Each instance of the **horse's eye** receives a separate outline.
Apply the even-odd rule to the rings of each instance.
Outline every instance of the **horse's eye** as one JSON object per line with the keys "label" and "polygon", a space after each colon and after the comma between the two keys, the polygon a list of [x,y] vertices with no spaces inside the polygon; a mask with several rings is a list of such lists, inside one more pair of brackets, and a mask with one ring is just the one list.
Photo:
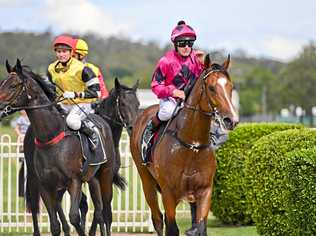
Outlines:
{"label": "horse's eye", "polygon": [[210,85],[208,88],[210,91],[211,92],[215,93],[216,92],[215,87]]}

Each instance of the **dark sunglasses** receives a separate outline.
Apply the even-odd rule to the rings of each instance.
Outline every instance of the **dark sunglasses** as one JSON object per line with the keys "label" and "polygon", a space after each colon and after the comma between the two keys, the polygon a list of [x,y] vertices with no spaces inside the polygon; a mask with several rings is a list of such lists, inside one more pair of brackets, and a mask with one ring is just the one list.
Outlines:
{"label": "dark sunglasses", "polygon": [[182,47],[180,48],[188,46],[191,47],[193,46],[194,42],[193,40],[187,40],[183,41],[177,41],[176,44],[177,47]]}

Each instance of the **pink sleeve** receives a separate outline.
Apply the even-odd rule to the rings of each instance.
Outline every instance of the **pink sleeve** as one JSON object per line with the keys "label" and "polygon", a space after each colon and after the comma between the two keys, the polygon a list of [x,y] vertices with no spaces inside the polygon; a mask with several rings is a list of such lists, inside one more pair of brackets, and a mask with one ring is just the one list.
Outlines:
{"label": "pink sleeve", "polygon": [[174,85],[170,84],[171,85],[166,85],[167,76],[169,68],[168,62],[167,62],[166,58],[163,57],[159,62],[157,66],[156,67],[152,80],[151,86],[152,90],[157,96],[160,99],[164,98],[171,97],[173,92],[176,88]]}

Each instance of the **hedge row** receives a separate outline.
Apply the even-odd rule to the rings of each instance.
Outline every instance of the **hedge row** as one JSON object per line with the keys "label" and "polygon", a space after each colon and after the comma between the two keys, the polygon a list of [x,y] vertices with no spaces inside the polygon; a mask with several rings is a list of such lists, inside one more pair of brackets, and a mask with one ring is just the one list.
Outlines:
{"label": "hedge row", "polygon": [[214,185],[212,205],[213,214],[224,223],[229,224],[241,224],[246,225],[252,223],[251,212],[249,212],[246,197],[246,192],[247,188],[246,183],[245,164],[245,160],[250,153],[252,147],[255,142],[262,137],[270,134],[276,131],[292,129],[302,129],[303,126],[294,124],[272,123],[250,123],[248,124],[242,124],[229,134],[229,140],[216,152],[217,164],[217,170],[214,181]]}
{"label": "hedge row", "polygon": [[[315,235],[315,219],[316,206],[315,197],[316,193],[314,184],[316,179],[315,174],[315,150],[305,150],[316,147],[316,132],[308,129],[301,129],[299,130],[291,130],[276,132],[263,137],[255,143],[248,158],[245,161],[246,187],[246,196],[253,219],[256,223],[257,230],[260,235],[265,235],[269,236],[278,235],[285,235],[289,236],[296,235]],[[308,230],[309,234],[305,234]]]}
{"label": "hedge row", "polygon": [[289,217],[288,219],[289,223],[293,229],[293,235],[301,235],[312,236],[316,235],[316,165],[316,147],[310,149],[296,150],[288,153],[289,162],[287,163],[286,170],[288,174],[289,184],[289,188],[288,211]]}

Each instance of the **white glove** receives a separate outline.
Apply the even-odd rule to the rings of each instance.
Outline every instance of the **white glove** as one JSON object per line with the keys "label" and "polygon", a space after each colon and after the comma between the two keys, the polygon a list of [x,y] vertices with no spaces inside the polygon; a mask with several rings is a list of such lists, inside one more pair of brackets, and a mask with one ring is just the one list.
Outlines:
{"label": "white glove", "polygon": [[75,92],[67,91],[66,90],[63,94],[63,97],[67,99],[74,99],[76,96]]}

